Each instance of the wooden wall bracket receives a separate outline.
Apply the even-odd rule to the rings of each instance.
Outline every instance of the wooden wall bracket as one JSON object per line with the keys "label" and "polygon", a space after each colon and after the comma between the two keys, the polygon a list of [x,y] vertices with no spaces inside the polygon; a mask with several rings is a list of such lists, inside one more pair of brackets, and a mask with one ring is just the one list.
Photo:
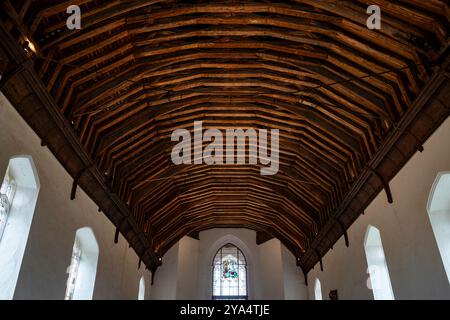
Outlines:
{"label": "wooden wall bracket", "polygon": [[318,250],[317,249],[313,249],[319,259],[320,267],[320,268],[322,272],[324,271],[323,266],[322,258]]}
{"label": "wooden wall bracket", "polygon": [[114,243],[117,244],[119,239],[119,235],[121,227],[123,226],[127,219],[127,217],[124,217],[118,225],[117,225],[114,238]]}
{"label": "wooden wall bracket", "polygon": [[151,286],[155,285],[154,284],[154,279],[156,272],[158,268],[161,264],[157,264],[153,266],[150,271],[151,271]]}
{"label": "wooden wall bracket", "polygon": [[142,260],[144,256],[149,250],[149,248],[145,250],[144,251],[141,255],[140,254],[138,265],[138,269],[139,269],[141,268]]}
{"label": "wooden wall bracket", "polygon": [[308,280],[307,273],[303,267],[301,267],[301,269],[304,275],[305,285],[308,286]]}
{"label": "wooden wall bracket", "polygon": [[417,142],[417,150],[421,153],[425,152],[424,151],[424,148],[415,134],[409,131],[406,131],[406,133],[413,137]]}
{"label": "wooden wall bracket", "polygon": [[369,166],[366,167],[374,174],[374,175],[378,177],[378,178],[382,183],[384,189],[386,193],[388,201],[388,203],[392,204],[393,203],[393,199],[389,183],[381,174],[371,167]]}
{"label": "wooden wall bracket", "polygon": [[346,247],[349,247],[349,240],[348,236],[347,231],[342,223],[339,219],[336,219],[336,221],[342,230],[343,232],[345,243]]}
{"label": "wooden wall bracket", "polygon": [[[149,247],[143,251],[139,258],[138,269],[140,269],[142,261],[143,260],[145,255],[149,253],[149,251],[153,250]],[[150,267],[146,266],[146,269],[149,270],[149,268]],[[157,265],[155,262],[154,265]],[[152,257],[153,259],[153,256]]]}
{"label": "wooden wall bracket", "polygon": [[156,270],[157,269],[151,271],[151,286],[155,285],[154,284],[154,279],[156,271]]}
{"label": "wooden wall bracket", "polygon": [[93,164],[82,169],[74,178],[72,186],[70,199],[73,200],[76,198],[76,193],[79,180],[86,171],[92,167],[93,167]]}

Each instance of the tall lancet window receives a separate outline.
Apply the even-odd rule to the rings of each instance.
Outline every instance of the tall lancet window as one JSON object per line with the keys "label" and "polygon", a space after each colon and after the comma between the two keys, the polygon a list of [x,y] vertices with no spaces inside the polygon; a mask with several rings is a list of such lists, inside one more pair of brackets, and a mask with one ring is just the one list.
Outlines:
{"label": "tall lancet window", "polygon": [[7,222],[15,192],[16,188],[16,181],[12,178],[8,169],[6,173],[2,184],[0,188],[0,241],[1,241]]}
{"label": "tall lancet window", "polygon": [[139,285],[138,300],[145,300],[145,280],[143,276],[140,279]]}
{"label": "tall lancet window", "polygon": [[80,242],[78,238],[76,238],[74,242],[70,266],[68,268],[67,272],[69,276],[68,277],[66,291],[65,300],[73,300],[73,299],[78,272],[81,260],[82,251],[81,250]]}
{"label": "tall lancet window", "polygon": [[91,228],[86,227],[77,230],[73,247],[71,259],[69,267],[67,269],[68,276],[66,288],[65,300],[91,300],[93,295],[94,288],[97,269],[97,265],[99,253],[99,248],[94,234]]}
{"label": "tall lancet window", "polygon": [[11,158],[5,174],[0,186],[0,300],[9,300],[13,299],[20,270],[36,205],[40,186],[36,168],[31,157],[24,155]]}
{"label": "tall lancet window", "polygon": [[322,300],[322,294],[321,283],[319,279],[317,278],[315,279],[314,292],[315,300]]}
{"label": "tall lancet window", "polygon": [[431,192],[429,198],[427,209],[432,228],[447,276],[449,282],[450,284],[450,172],[443,172],[438,175],[435,181]]}
{"label": "tall lancet window", "polygon": [[240,249],[231,244],[227,244],[220,249],[219,250],[214,258],[213,265],[213,300],[248,300],[247,287],[247,263],[244,255]]}
{"label": "tall lancet window", "polygon": [[364,246],[368,265],[368,274],[369,272],[368,287],[373,291],[374,299],[377,300],[394,300],[394,296],[391,284],[389,273],[379,230],[373,226],[369,226],[366,234]]}

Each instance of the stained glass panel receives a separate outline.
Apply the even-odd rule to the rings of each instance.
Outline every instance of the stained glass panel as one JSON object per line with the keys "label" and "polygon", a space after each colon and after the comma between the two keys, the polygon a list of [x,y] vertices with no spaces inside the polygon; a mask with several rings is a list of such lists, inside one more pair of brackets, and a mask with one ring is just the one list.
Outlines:
{"label": "stained glass panel", "polygon": [[8,170],[0,187],[0,241],[1,241],[6,225],[9,213],[13,200],[16,187],[16,184],[14,180],[10,175]]}
{"label": "stained glass panel", "polygon": [[67,285],[66,289],[65,300],[73,300],[78,272],[82,254],[81,246],[79,241],[78,238],[75,238],[71,260],[71,263],[67,270],[68,275]]}
{"label": "stained glass panel", "polygon": [[227,244],[218,251],[213,262],[213,299],[218,300],[228,300],[232,299],[237,300],[247,300],[247,265],[246,260],[242,252],[235,246],[231,244]]}

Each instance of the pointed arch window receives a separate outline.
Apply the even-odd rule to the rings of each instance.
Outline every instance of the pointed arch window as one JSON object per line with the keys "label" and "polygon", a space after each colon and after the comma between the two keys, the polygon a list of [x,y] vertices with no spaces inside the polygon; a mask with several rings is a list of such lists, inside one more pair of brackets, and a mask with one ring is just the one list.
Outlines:
{"label": "pointed arch window", "polygon": [[1,184],[0,191],[0,241],[1,241],[5,229],[12,204],[15,193],[16,187],[16,183],[14,179],[11,175],[9,167],[4,177],[3,183]]}
{"label": "pointed arch window", "polygon": [[450,172],[444,172],[439,174],[435,181],[432,189],[430,193],[427,208],[430,221],[436,241],[447,276],[447,277],[450,284]]}
{"label": "pointed arch window", "polygon": [[369,225],[366,234],[364,246],[368,265],[368,274],[369,272],[368,287],[373,291],[374,299],[377,300],[394,300],[394,296],[390,279],[389,273],[379,230],[374,227]]}
{"label": "pointed arch window", "polygon": [[70,264],[67,270],[68,276],[65,296],[65,300],[92,300],[96,276],[99,252],[99,248],[94,234],[91,228],[86,227],[77,230],[74,242]]}
{"label": "pointed arch window", "polygon": [[219,249],[214,258],[213,263],[213,300],[248,300],[247,287],[247,264],[245,256],[239,248],[232,244],[227,244],[220,249]]}
{"label": "pointed arch window", "polygon": [[140,279],[139,285],[138,300],[145,300],[145,280],[143,276]]}
{"label": "pointed arch window", "polygon": [[7,169],[0,186],[0,300],[9,300],[13,298],[25,250],[35,210],[40,187],[38,175],[32,157],[26,155],[11,157]]}
{"label": "pointed arch window", "polygon": [[78,273],[81,260],[81,256],[82,254],[80,242],[78,238],[76,236],[73,247],[70,266],[68,268],[67,272],[69,276],[68,277],[66,291],[65,300],[73,300]]}
{"label": "pointed arch window", "polygon": [[322,300],[322,292],[321,283],[319,279],[317,278],[315,279],[314,292],[315,300]]}

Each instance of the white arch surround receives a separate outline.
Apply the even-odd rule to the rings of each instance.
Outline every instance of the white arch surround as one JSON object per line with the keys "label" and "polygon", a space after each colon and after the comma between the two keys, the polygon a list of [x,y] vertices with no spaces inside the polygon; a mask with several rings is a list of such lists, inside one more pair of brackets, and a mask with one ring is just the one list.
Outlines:
{"label": "white arch surround", "polygon": [[367,282],[368,287],[372,290],[375,300],[395,300],[393,292],[388,269],[386,261],[383,247],[380,232],[376,227],[369,225],[366,232],[364,246],[368,267],[369,278]]}
{"label": "white arch surround", "polygon": [[247,264],[247,287],[248,299],[250,300],[254,299],[254,294],[255,264],[254,265],[255,260],[253,255],[251,251],[247,245],[243,241],[237,237],[231,234],[227,234],[216,241],[211,245],[208,251],[209,271],[211,281],[209,281],[208,287],[208,291],[209,299],[212,297],[213,293],[212,279],[213,271],[213,261],[216,254],[221,248],[227,244],[231,244],[239,248],[245,256]]}
{"label": "white arch surround", "polygon": [[77,230],[75,238],[75,241],[79,241],[81,252],[81,259],[79,264],[78,273],[76,278],[75,287],[73,295],[73,300],[91,300],[93,296],[96,276],[99,251],[99,247],[92,229],[88,227],[84,227]]}
{"label": "white arch surround", "polygon": [[450,172],[440,172],[437,176],[434,182],[428,198],[427,209],[428,214],[432,228],[447,276],[448,280],[450,284]]}
{"label": "white arch surround", "polygon": [[40,187],[40,183],[32,157],[28,155],[19,155],[11,158],[6,171],[14,180],[16,184],[16,189],[13,201],[12,201],[3,235],[0,244],[0,300],[9,300],[13,299],[14,294],[31,226],[34,214]]}

